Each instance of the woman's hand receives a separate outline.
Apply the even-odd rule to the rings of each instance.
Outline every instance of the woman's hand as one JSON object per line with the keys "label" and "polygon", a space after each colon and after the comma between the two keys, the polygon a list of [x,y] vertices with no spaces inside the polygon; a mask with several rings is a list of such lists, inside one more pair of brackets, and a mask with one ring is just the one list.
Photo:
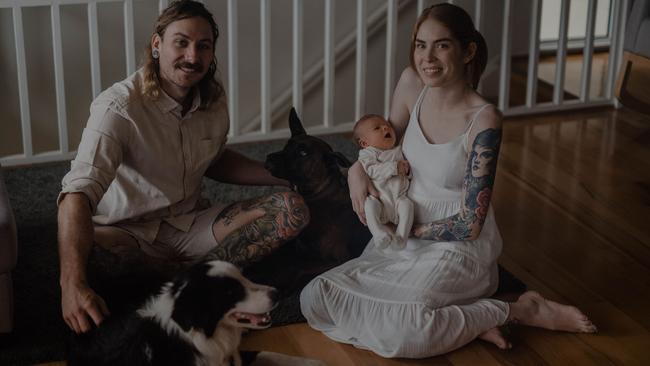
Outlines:
{"label": "woman's hand", "polygon": [[424,235],[431,227],[431,223],[427,223],[423,224],[413,224],[410,233],[410,237],[421,239]]}
{"label": "woman's hand", "polygon": [[348,183],[350,191],[350,196],[354,212],[358,215],[360,221],[367,226],[364,208],[366,197],[370,194],[379,199],[379,194],[361,165],[357,160],[348,170]]}
{"label": "woman's hand", "polygon": [[410,172],[410,166],[407,160],[401,160],[397,162],[397,166],[398,174],[402,176],[408,176]]}

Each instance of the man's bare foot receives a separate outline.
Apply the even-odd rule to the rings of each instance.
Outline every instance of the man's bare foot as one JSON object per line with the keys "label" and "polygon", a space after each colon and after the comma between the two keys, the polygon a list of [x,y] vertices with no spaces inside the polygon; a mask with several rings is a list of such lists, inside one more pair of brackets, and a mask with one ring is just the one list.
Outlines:
{"label": "man's bare foot", "polygon": [[512,344],[505,339],[499,328],[495,327],[479,335],[478,338],[483,340],[494,344],[500,349],[504,350],[512,348]]}
{"label": "man's bare foot", "polygon": [[520,324],[554,330],[583,333],[593,333],[597,331],[596,326],[590,321],[588,317],[575,307],[561,304],[545,299],[538,293],[534,291],[528,291],[519,297],[518,301],[511,305],[511,309],[510,320]]}

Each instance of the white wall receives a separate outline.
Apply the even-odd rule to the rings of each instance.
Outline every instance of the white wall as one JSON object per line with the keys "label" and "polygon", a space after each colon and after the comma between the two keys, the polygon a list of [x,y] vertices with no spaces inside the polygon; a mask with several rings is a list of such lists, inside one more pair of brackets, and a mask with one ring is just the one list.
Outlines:
{"label": "white wall", "polygon": [[[25,47],[33,143],[35,153],[58,149],[58,134],[54,80],[50,7],[24,7],[23,15]],[[87,7],[83,5],[65,5],[60,8],[66,99],[69,145],[75,150],[88,116],[88,109],[92,99],[88,37]],[[0,89],[2,93],[0,108],[3,112],[0,121],[0,156],[22,153],[22,146],[13,22],[12,9],[0,9],[0,75]],[[124,35],[122,19],[122,6],[118,3],[98,3],[102,90],[125,77],[126,71],[124,49]],[[157,1],[136,1],[134,29],[138,58],[147,41],[157,14]]]}
{"label": "white wall", "polygon": [[0,156],[18,152],[22,150],[20,135],[20,113],[18,105],[18,96],[16,92],[18,88],[17,78],[9,76],[16,75],[16,61],[14,42],[13,38],[8,36],[13,34],[13,29],[11,9],[0,9],[0,42],[0,73],[6,77],[0,77],[0,108],[1,112],[0,123]]}
{"label": "white wall", "polygon": [[[542,3],[542,21],[540,31],[540,39],[543,41],[558,39],[558,34],[560,15],[561,0],[544,0]],[[588,0],[572,0],[569,11],[570,21],[568,29],[568,35],[569,39],[581,38],[585,37],[587,20]],[[609,23],[609,11],[611,0],[598,0],[596,11],[595,36],[600,37],[607,36]]]}

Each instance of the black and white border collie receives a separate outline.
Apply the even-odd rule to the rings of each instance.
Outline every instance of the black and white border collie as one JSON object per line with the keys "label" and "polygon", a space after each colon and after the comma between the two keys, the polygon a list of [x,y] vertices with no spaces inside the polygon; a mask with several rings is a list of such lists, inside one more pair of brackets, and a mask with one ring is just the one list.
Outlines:
{"label": "black and white border collie", "polygon": [[[220,261],[210,261],[195,265],[172,281],[164,285],[159,294],[152,296],[142,308],[125,316],[110,316],[98,327],[85,334],[73,336],[70,349],[69,365],[135,365],[172,365],[176,366],[193,365],[242,365],[242,360],[238,348],[244,328],[259,329],[270,327],[271,321],[269,313],[277,303],[277,292],[274,288],[253,283],[245,278],[233,264]],[[247,358],[254,358],[258,353],[250,353]]]}

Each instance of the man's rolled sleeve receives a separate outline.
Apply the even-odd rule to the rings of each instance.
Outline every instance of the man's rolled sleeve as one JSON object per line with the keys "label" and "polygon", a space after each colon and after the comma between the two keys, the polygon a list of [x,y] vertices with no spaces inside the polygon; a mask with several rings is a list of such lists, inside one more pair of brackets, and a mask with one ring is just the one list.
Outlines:
{"label": "man's rolled sleeve", "polygon": [[121,116],[107,108],[102,109],[94,107],[91,111],[91,116],[83,133],[75,159],[71,163],[71,171],[62,179],[62,189],[57,200],[57,206],[65,194],[78,192],[83,193],[88,197],[93,214],[95,214],[97,206],[104,194],[115,177],[118,168],[122,162],[124,144],[128,139],[129,133],[128,129],[129,123]]}
{"label": "man's rolled sleeve", "polygon": [[215,111],[216,115],[215,121],[216,120],[224,121],[223,124],[225,128],[222,131],[221,135],[218,136],[222,141],[219,146],[218,152],[210,164],[210,166],[214,166],[221,158],[223,154],[227,147],[228,140],[228,136],[230,127],[227,99],[223,97],[218,100],[216,105],[212,107]]}

